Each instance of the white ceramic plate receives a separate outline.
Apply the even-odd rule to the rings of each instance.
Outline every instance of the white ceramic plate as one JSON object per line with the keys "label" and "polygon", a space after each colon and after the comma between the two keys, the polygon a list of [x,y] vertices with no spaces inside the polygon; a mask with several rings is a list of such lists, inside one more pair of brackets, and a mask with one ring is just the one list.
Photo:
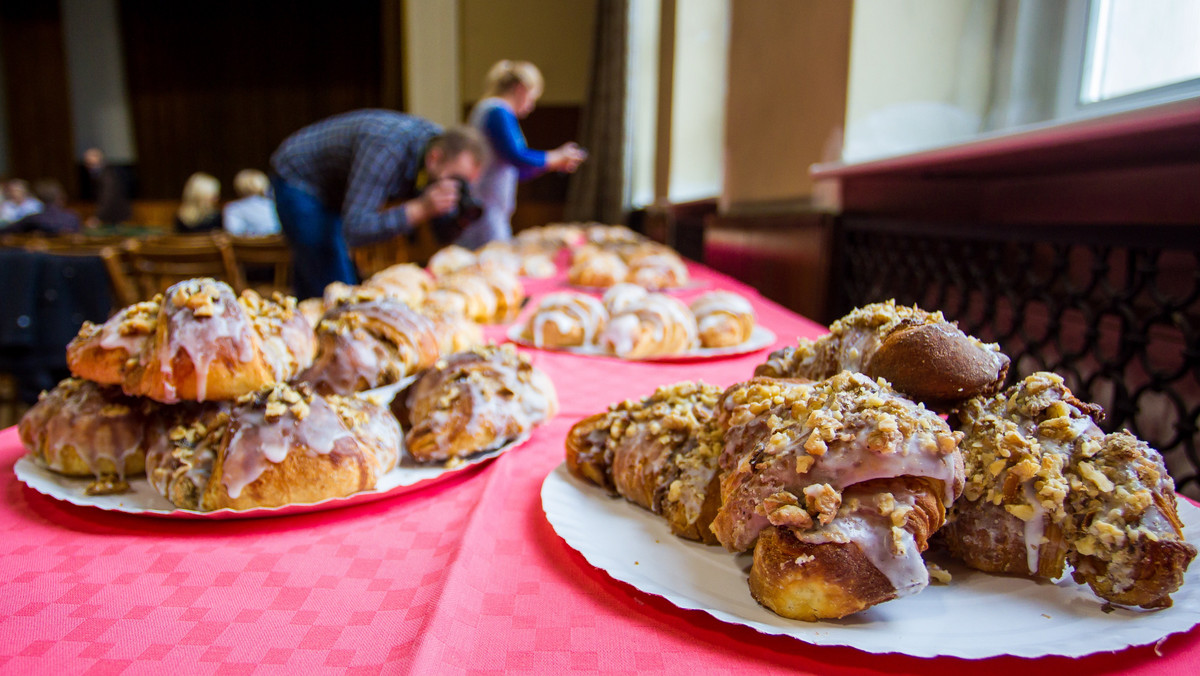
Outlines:
{"label": "white ceramic plate", "polygon": [[[542,506],[553,529],[591,564],[644,592],[660,596],[681,608],[701,610],[724,622],[750,627],[763,633],[789,636],[812,644],[850,646],[870,653],[901,653],[919,657],[952,656],[971,659],[1007,655],[1030,657],[1057,655],[1074,657],[1154,643],[1173,633],[1185,631],[1200,623],[1200,565],[1193,564],[1170,609],[1149,612],[1117,607],[1106,614],[1103,602],[1068,576],[1056,583],[987,574],[946,561],[938,561],[954,575],[950,586],[931,586],[918,594],[879,605],[842,620],[809,623],[782,618],[757,604],[749,592],[747,576],[752,556],[731,554],[722,549],[681,539],[671,533],[664,519],[571,476],[564,463],[549,474],[542,486]],[[1200,542],[1200,509],[1180,499],[1179,508],[1189,542]]]}
{"label": "white ceramic plate", "polygon": [[120,495],[90,496],[85,493],[86,487],[92,482],[92,478],[72,478],[56,474],[28,454],[17,460],[14,469],[18,479],[40,493],[75,505],[130,514],[175,519],[203,519],[215,520],[269,517],[322,511],[371,502],[419,489],[449,478],[466,469],[492,459],[524,443],[529,438],[526,434],[496,449],[477,454],[452,468],[441,465],[418,465],[402,452],[400,465],[381,477],[375,489],[337,498],[331,498],[314,503],[294,504],[273,508],[259,508],[239,511],[226,509],[204,512],[179,509],[155,491],[143,476],[129,480],[131,491]]}
{"label": "white ceramic plate", "polygon": [[[738,345],[720,348],[698,348],[681,354],[656,356],[639,359],[631,359],[630,361],[677,362],[686,361],[698,361],[752,353],[771,346],[776,342],[777,337],[770,329],[756,324],[748,340]],[[523,336],[524,322],[518,322],[509,328],[506,335],[511,342],[527,347],[589,356],[616,357],[594,346],[561,348],[555,348],[544,346],[537,346]]]}

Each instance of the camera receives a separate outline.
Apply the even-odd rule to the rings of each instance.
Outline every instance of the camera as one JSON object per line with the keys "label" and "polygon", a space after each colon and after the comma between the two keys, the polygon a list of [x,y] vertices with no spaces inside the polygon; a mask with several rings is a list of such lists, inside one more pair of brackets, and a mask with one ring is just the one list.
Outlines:
{"label": "camera", "polygon": [[450,177],[457,183],[459,196],[457,205],[453,210],[434,219],[431,224],[436,239],[439,244],[445,244],[453,242],[470,224],[480,219],[483,215],[483,205],[471,194],[469,183],[461,177]]}

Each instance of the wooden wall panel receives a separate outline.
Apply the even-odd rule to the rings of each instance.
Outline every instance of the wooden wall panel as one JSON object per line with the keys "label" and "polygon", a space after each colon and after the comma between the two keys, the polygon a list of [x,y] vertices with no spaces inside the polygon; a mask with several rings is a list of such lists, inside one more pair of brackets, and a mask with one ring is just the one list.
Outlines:
{"label": "wooden wall panel", "polygon": [[221,179],[225,198],[233,196],[230,186],[234,173],[249,166],[266,170],[270,154],[286,136],[307,124],[336,113],[380,105],[382,71],[381,8],[379,0],[346,0],[336,3],[243,2],[226,0],[198,3],[172,3],[155,0],[120,0],[120,15],[143,198],[177,198],[187,177],[194,171],[206,171]]}
{"label": "wooden wall panel", "polygon": [[0,3],[0,46],[2,44],[10,145],[9,152],[10,174],[32,181],[42,178],[54,178],[60,181],[71,195],[75,193],[77,177],[74,161],[66,62],[59,4],[56,0]]}

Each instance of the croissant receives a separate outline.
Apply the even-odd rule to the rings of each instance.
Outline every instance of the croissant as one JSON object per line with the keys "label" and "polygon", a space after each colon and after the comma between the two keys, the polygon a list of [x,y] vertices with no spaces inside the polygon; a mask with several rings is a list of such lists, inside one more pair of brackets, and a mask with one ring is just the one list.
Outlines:
{"label": "croissant", "polygon": [[1093,419],[1100,410],[1076,399],[1058,375],[1038,372],[998,396],[976,398],[966,403],[957,418],[964,435],[962,446],[967,478],[963,499],[955,505],[942,535],[951,553],[972,567],[989,572],[1035,575],[1052,579],[1062,575],[1068,548],[1065,530],[1068,482],[1065,472],[1072,456],[1084,445],[1095,446],[1104,435]]}
{"label": "croissant", "polygon": [[[438,289],[429,295],[430,306],[452,312],[462,309],[462,314],[475,321],[484,324],[510,321],[518,313],[525,298],[524,288],[515,275],[499,268],[485,267],[457,271],[440,279]],[[461,304],[447,296],[462,296]]]}
{"label": "croissant", "polygon": [[672,251],[637,257],[629,263],[628,281],[650,289],[663,289],[680,287],[688,283],[689,277],[687,266],[679,256]]}
{"label": "croissant", "polygon": [[202,496],[211,479],[213,465],[226,427],[233,402],[214,402],[194,403],[187,402],[161,409],[160,415],[153,425],[154,437],[146,452],[146,474],[149,484],[176,507],[197,511],[202,509]]}
{"label": "croissant", "polygon": [[120,312],[99,328],[86,322],[68,348],[68,365],[74,375],[106,384],[120,383],[126,395],[145,396],[164,403],[230,399],[291,377],[311,361],[314,342],[294,300],[266,301],[250,290],[237,299],[227,284],[204,278],[184,281],[170,287],[164,295]]}
{"label": "croissant", "polygon": [[172,451],[157,456],[151,474],[153,485],[179,506],[206,511],[221,509],[239,510],[316,502],[374,488],[379,476],[395,467],[400,445],[400,427],[385,406],[366,399],[336,396],[321,397],[302,384],[294,388],[283,384],[244,396],[235,405],[176,427],[168,433]]}
{"label": "croissant", "polygon": [[1089,584],[1097,595],[1111,602],[1153,608],[1171,606],[1170,594],[1177,590],[1197,549],[1184,541],[1174,496],[1174,485],[1158,452],[1126,432],[1105,435],[1093,421],[1102,413],[1098,406],[1078,401],[1056,373],[1034,373],[1002,393],[969,401],[958,414],[968,478],[964,498],[954,505],[941,535],[950,551],[973,568],[1056,579],[1070,562],[1076,582]]}
{"label": "croissant", "polygon": [[435,288],[436,284],[433,278],[426,270],[415,264],[409,263],[401,263],[386,268],[376,273],[364,282],[363,286],[378,289],[388,296],[403,301],[411,307],[419,307],[424,301],[426,296]]}
{"label": "croissant", "polygon": [[434,276],[439,277],[453,273],[463,268],[473,265],[478,261],[475,253],[463,247],[456,245],[449,245],[435,252],[428,261],[428,269]]}
{"label": "croissant", "polygon": [[602,303],[594,297],[579,293],[562,292],[545,295],[526,322],[523,331],[524,338],[538,347],[548,346],[554,348],[588,346],[593,344],[608,320],[608,313]]}
{"label": "croissant", "polygon": [[409,455],[420,462],[460,459],[479,452],[499,447],[552,417],[557,412],[558,404],[555,389],[549,378],[509,345],[482,347],[448,356],[423,373],[410,388],[399,415],[408,428],[404,443]]}
{"label": "croissant", "polygon": [[900,392],[937,410],[947,410],[975,396],[993,394],[1002,387],[1010,362],[995,344],[985,344],[959,330],[955,324],[945,321],[940,312],[929,313],[916,307],[897,306],[893,300],[861,307],[831,324],[831,333],[815,341],[800,340],[798,345],[773,352],[767,361],[756,368],[755,375],[779,377],[827,378],[843,370],[859,371],[873,378],[884,377]]}
{"label": "croissant", "polygon": [[629,273],[628,267],[618,254],[602,251],[596,251],[587,255],[582,254],[572,265],[568,272],[568,279],[571,284],[588,287],[608,287],[626,280]]}
{"label": "croissant", "polygon": [[351,297],[327,312],[317,328],[319,351],[313,365],[300,376],[300,380],[310,383],[321,393],[347,394],[391,384],[432,364],[440,353],[434,322],[400,301],[385,297],[363,300]]}
{"label": "croissant", "polygon": [[658,388],[651,396],[610,406],[607,411],[584,419],[572,427],[565,442],[567,466],[573,475],[602,487],[666,518],[673,532],[681,537],[716,544],[715,536],[709,527],[717,509],[720,496],[717,461],[722,447],[715,411],[720,389],[701,383],[680,383]]}
{"label": "croissant", "polygon": [[632,306],[641,301],[649,294],[644,287],[630,283],[619,283],[607,289],[602,297],[602,302],[610,315],[621,314],[628,311]]}
{"label": "croissant", "polygon": [[425,306],[419,311],[432,322],[438,345],[439,354],[447,355],[473,348],[484,344],[484,334],[480,325],[460,314],[442,311],[435,307]]}
{"label": "croissant", "polygon": [[882,602],[922,590],[930,579],[919,554],[945,518],[945,509],[963,491],[963,463],[957,447],[962,433],[953,433],[941,418],[896,393],[886,384],[857,373],[844,372],[826,380],[809,384],[758,379],[731,387],[722,397],[718,419],[724,430],[725,445],[721,457],[721,503],[711,527],[718,541],[732,552],[756,548],[750,583],[754,597],[780,615],[805,620],[841,617]]}
{"label": "croissant", "polygon": [[739,345],[749,340],[755,325],[755,316],[753,308],[748,300],[737,294],[725,291],[714,291],[702,295],[691,303],[690,308],[697,321],[699,338],[701,346],[707,348],[717,348]]}
{"label": "croissant", "polygon": [[97,482],[87,491],[92,494],[122,491],[125,478],[144,472],[146,450],[152,439],[148,426],[158,407],[148,400],[126,397],[116,388],[104,387],[82,379],[66,378],[51,390],[41,394],[37,402],[21,418],[18,428],[22,444],[53,471],[67,476],[96,478]]}
{"label": "croissant", "polygon": [[1068,510],[1072,517],[1069,533],[1072,546],[1068,556],[1076,583],[1087,583],[1097,595],[1111,602],[1148,608],[1161,608],[1172,606],[1170,595],[1182,585],[1185,571],[1196,555],[1196,548],[1184,540],[1176,506],[1174,484],[1159,453],[1126,431],[1106,435],[1094,456],[1077,455],[1070,466],[1071,490]]}
{"label": "croissant", "polygon": [[697,328],[695,319],[690,310],[677,299],[661,294],[652,294],[631,305],[625,312],[610,317],[605,329],[601,332],[598,344],[608,352],[623,358],[632,359],[681,354],[695,347],[697,343]]}

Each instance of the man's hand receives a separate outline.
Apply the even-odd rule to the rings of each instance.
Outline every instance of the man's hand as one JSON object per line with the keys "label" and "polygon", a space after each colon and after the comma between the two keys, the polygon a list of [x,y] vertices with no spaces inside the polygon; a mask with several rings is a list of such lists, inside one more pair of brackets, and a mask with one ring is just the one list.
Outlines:
{"label": "man's hand", "polygon": [[457,181],[451,178],[443,178],[428,186],[420,196],[405,203],[407,220],[411,223],[418,223],[427,221],[452,211],[456,208],[459,200],[459,185]]}

